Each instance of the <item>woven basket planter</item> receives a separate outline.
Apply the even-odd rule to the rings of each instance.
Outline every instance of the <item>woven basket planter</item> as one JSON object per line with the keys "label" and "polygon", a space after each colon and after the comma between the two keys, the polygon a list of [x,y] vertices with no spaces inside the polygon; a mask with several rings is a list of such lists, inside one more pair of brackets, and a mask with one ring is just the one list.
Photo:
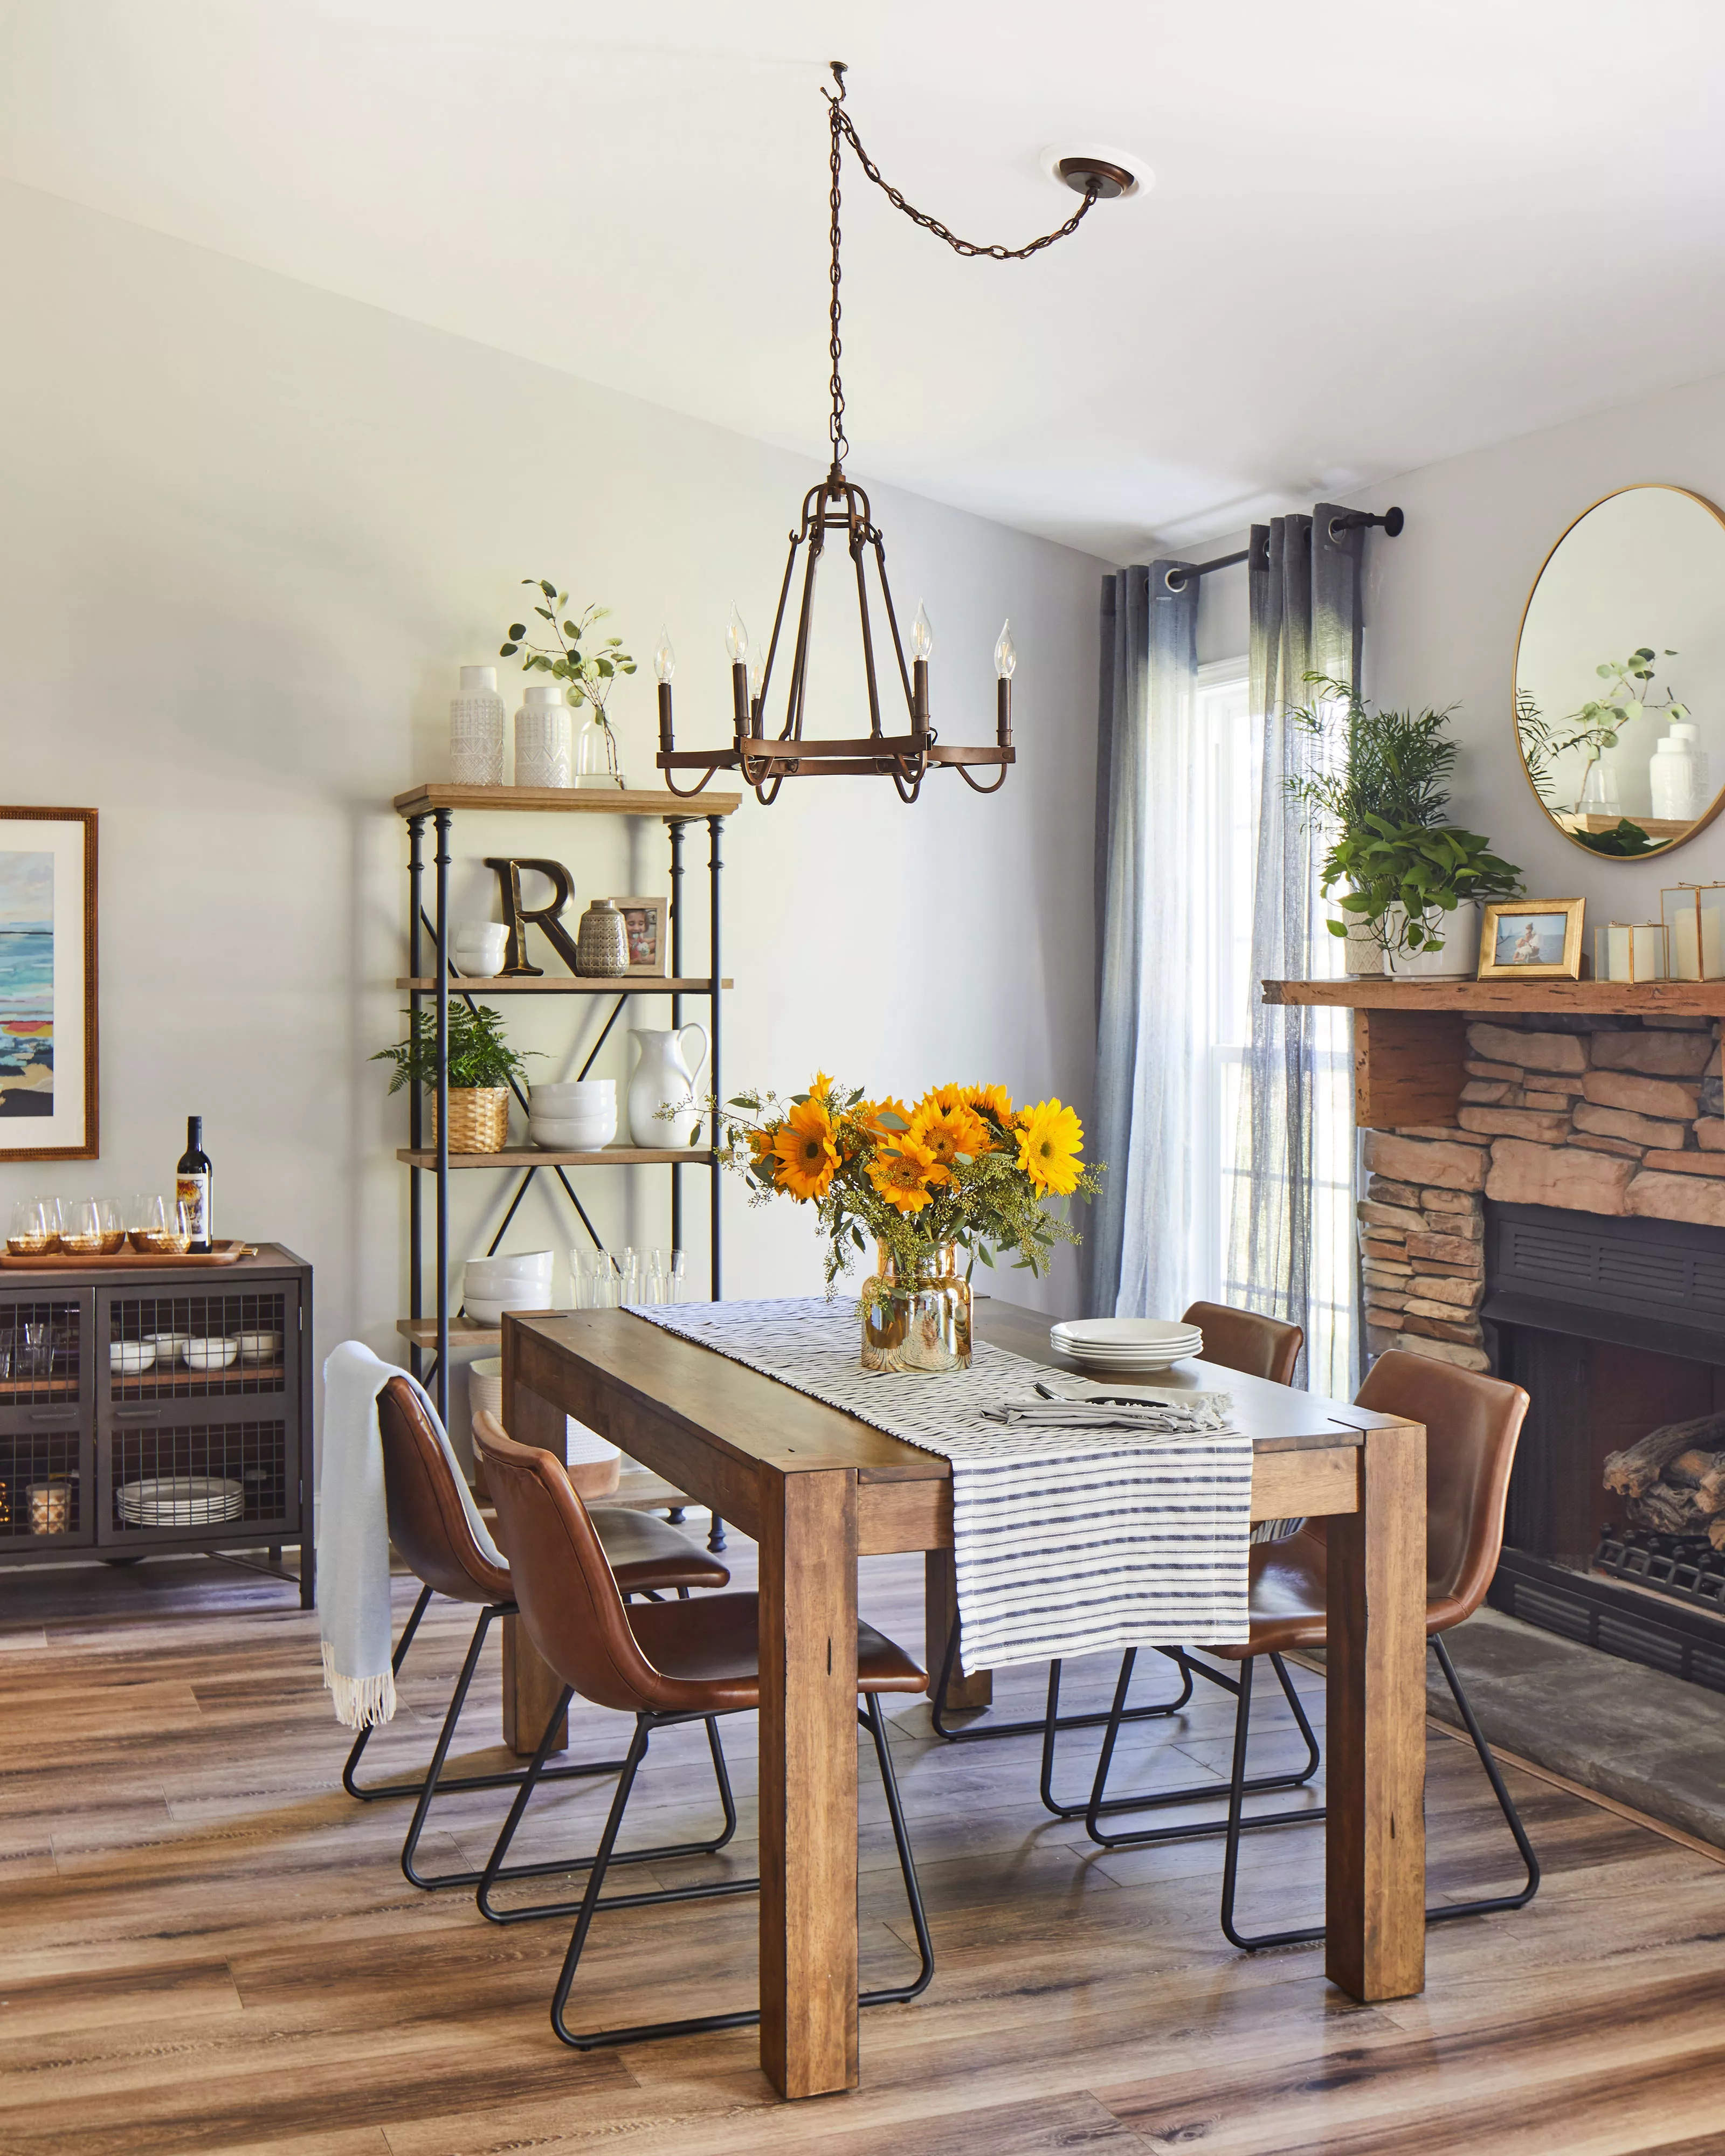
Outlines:
{"label": "woven basket planter", "polygon": [[[453,1089],[449,1092],[449,1149],[452,1153],[491,1153],[501,1151],[506,1143],[510,1091],[507,1087]],[[434,1147],[437,1142],[437,1094],[427,1093],[427,1144]]]}

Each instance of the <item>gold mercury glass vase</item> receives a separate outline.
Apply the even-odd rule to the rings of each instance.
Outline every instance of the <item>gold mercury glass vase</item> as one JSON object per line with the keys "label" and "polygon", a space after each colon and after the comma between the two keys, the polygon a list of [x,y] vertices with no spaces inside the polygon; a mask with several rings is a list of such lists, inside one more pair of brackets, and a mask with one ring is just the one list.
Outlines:
{"label": "gold mercury glass vase", "polygon": [[918,1253],[908,1268],[901,1268],[885,1245],[877,1243],[875,1271],[861,1287],[861,1368],[870,1372],[938,1375],[970,1368],[972,1358],[972,1291],[963,1274],[957,1245],[931,1246]]}

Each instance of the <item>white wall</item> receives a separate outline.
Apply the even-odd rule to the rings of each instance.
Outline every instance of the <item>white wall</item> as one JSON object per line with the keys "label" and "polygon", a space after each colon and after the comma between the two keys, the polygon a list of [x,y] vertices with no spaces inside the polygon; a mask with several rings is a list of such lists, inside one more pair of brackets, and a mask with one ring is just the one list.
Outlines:
{"label": "white wall", "polygon": [[[35,1190],[121,1194],[169,1183],[188,1111],[202,1111],[217,1174],[218,1232],[282,1240],[316,1266],[318,1351],[352,1334],[393,1355],[405,1269],[405,1106],[367,1056],[398,1035],[406,839],[390,797],[447,771],[447,709],[459,662],[491,659],[526,574],[558,578],[578,601],[603,599],[643,668],[614,704],[630,778],[649,783],[655,727],[649,654],[662,621],[677,644],[680,739],[691,747],[729,733],[723,629],[732,601],[765,634],[799,495],[819,474],[799,459],[28,190],[0,185],[0,275],[10,304],[0,354],[0,798],[100,810],[102,1154],[98,1163],[0,1166],[0,1209]],[[1000,1079],[1023,1098],[1059,1093],[1087,1111],[1093,1050],[1091,855],[1098,562],[886,489],[875,500],[904,614],[924,598],[933,621],[935,716],[950,739],[993,738],[992,646],[1009,612],[1021,656],[1014,706],[1021,762],[997,800],[980,800],[949,773],[906,808],[881,780],[790,783],[771,810],[746,800],[726,838],[727,1086],[801,1087],[817,1066],[906,1096],[942,1079]],[[657,826],[495,816],[456,824],[456,915],[489,911],[492,883],[480,857],[509,849],[564,859],[588,897],[669,888]],[[755,1214],[728,1184],[726,1291],[733,1295],[805,1292],[819,1281],[812,1218],[785,1203]],[[669,1240],[663,1173],[613,1170],[586,1179],[606,1235],[648,1245]],[[814,731],[860,731],[852,627],[815,654]],[[517,1040],[569,1053],[563,1004],[510,1018]],[[568,1243],[561,1217],[529,1198],[507,1246]],[[464,1254],[502,1186],[488,1174],[462,1178]],[[705,935],[705,829],[691,834],[691,950]],[[1012,1286],[1022,1301],[1073,1301],[1070,1262],[1051,1287]],[[624,1076],[620,1031],[596,1069]],[[706,1248],[696,1209],[685,1233],[698,1270]]]}

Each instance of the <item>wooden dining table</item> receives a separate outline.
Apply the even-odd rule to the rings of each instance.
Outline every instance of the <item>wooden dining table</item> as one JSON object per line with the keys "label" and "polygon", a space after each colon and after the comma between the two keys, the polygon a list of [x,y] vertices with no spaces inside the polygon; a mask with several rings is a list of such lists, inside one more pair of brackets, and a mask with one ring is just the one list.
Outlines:
{"label": "wooden dining table", "polygon": [[[502,1420],[514,1438],[563,1454],[566,1414],[574,1416],[751,1537],[759,1547],[760,2062],[785,2097],[839,2092],[858,2083],[857,1749],[855,1686],[859,1557],[926,1552],[927,1667],[939,1671],[955,1606],[951,1469],[947,1461],[624,1310],[504,1317]],[[1425,1435],[1423,1426],[1192,1360],[1155,1380],[1178,1389],[1224,1389],[1232,1398],[1234,1425],[1254,1439],[1252,1519],[1323,1516],[1328,1522],[1326,1975],[1363,2002],[1406,1997],[1424,1988]],[[521,1753],[535,1748],[561,1688],[511,1618],[505,1632],[505,1741]],[[978,1337],[1043,1365],[1068,1368],[1050,1345],[1047,1315],[981,1298],[974,1316]],[[952,1703],[981,1704],[987,1681],[973,1677]]]}

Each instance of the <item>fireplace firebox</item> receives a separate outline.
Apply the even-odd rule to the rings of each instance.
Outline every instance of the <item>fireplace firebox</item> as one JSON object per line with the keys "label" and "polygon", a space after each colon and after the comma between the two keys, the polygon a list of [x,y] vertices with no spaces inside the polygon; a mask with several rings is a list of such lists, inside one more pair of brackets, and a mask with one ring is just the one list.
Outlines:
{"label": "fireplace firebox", "polygon": [[1517,1619],[1725,1692],[1725,1229],[1666,1220],[1615,1217],[1487,1200],[1485,1210],[1486,1349],[1499,1375],[1525,1386],[1532,1400],[1510,1488],[1503,1556],[1489,1599]]}

